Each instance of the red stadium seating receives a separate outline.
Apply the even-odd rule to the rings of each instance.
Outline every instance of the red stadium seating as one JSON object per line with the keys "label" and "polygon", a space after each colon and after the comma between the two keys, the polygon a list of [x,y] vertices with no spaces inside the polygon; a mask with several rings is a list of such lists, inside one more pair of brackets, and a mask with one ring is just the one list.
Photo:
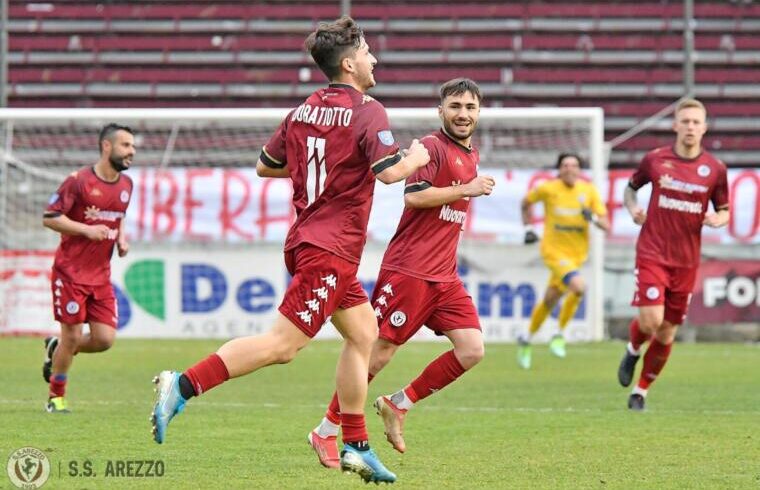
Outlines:
{"label": "red stadium seating", "polygon": [[[646,1],[622,0],[520,0],[512,2],[481,0],[473,2],[401,0],[386,1],[352,0],[352,14],[366,30],[367,39],[380,62],[375,73],[384,103],[389,106],[428,106],[435,103],[435,85],[457,76],[470,76],[482,84],[487,104],[511,106],[554,105],[562,106],[597,105],[606,109],[608,139],[666,106],[682,93],[683,3],[679,0]],[[69,107],[73,106],[114,107],[289,106],[300,102],[299,73],[304,66],[310,69],[310,83],[320,84],[324,79],[302,50],[304,36],[320,21],[340,16],[339,2],[308,0],[268,2],[187,0],[158,2],[139,0],[125,4],[90,0],[42,3],[10,0],[9,78],[11,107]],[[695,76],[697,95],[707,103],[714,123],[709,137],[719,145],[760,156],[760,140],[739,123],[760,114],[760,96],[755,88],[760,77],[760,42],[760,2],[696,0],[695,48],[698,52]],[[626,142],[614,155],[614,164],[630,164],[644,148],[671,138],[671,134],[654,129]],[[257,91],[242,90],[256,83]]]}

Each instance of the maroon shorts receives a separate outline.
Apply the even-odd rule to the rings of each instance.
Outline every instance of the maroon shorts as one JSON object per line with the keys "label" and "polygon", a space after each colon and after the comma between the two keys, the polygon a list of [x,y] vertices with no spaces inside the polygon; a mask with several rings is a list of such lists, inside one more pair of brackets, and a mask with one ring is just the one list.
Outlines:
{"label": "maroon shorts", "polygon": [[55,320],[63,324],[71,325],[85,323],[102,323],[117,329],[118,321],[117,304],[112,284],[94,285],[83,285],[70,282],[62,278],[53,270],[51,278],[51,289],[53,297],[53,311]]}
{"label": "maroon shorts", "polygon": [[684,321],[697,275],[697,267],[672,267],[644,260],[637,259],[635,272],[636,280],[636,289],[632,303],[633,306],[648,306],[665,305],[664,319],[675,325],[680,325]]}
{"label": "maroon shorts", "polygon": [[372,303],[379,326],[379,337],[397,345],[402,345],[424,325],[440,335],[444,331],[466,328],[480,329],[479,319],[473,301],[461,281],[447,282],[432,282],[394,271],[381,269],[372,297]]}
{"label": "maroon shorts", "polygon": [[293,249],[285,252],[285,263],[288,271],[293,277],[285,293],[283,300],[278,310],[308,336],[313,337],[317,334],[329,316],[338,308],[347,309],[369,301],[367,296],[356,276],[358,265],[350,262],[323,249],[307,244],[303,244]]}

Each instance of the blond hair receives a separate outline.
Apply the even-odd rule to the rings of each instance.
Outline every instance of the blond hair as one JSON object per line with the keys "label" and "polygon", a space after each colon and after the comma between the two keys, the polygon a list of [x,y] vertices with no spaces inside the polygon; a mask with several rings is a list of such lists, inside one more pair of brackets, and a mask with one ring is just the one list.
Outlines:
{"label": "blond hair", "polygon": [[692,98],[688,98],[681,101],[677,106],[675,110],[674,114],[678,114],[681,110],[689,108],[697,108],[702,110],[707,117],[707,112],[705,107],[703,103],[696,99]]}

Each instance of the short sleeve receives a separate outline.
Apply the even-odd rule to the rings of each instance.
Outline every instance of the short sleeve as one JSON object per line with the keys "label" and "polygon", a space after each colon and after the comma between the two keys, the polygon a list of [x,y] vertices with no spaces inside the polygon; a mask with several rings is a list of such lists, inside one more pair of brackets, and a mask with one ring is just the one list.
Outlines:
{"label": "short sleeve", "polygon": [[420,191],[433,186],[435,178],[440,168],[441,164],[444,160],[444,153],[441,148],[437,138],[433,136],[428,136],[419,141],[427,150],[431,159],[426,165],[418,169],[406,179],[406,184],[405,193],[415,192]]}
{"label": "short sleeve", "polygon": [[591,185],[590,193],[591,195],[591,200],[590,207],[594,214],[598,216],[603,216],[607,215],[607,209],[603,202],[597,189],[595,186]]}
{"label": "short sleeve", "polygon": [[77,199],[79,194],[79,185],[76,177],[77,173],[73,173],[66,178],[55,193],[51,195],[45,210],[45,215],[50,215],[54,216],[65,215],[70,211]]}
{"label": "short sleeve", "polygon": [[718,210],[725,209],[729,209],[729,194],[727,178],[727,170],[724,165],[720,165],[715,187],[714,187],[711,198],[714,209]]}
{"label": "short sleeve", "polygon": [[369,103],[361,113],[362,118],[357,126],[359,147],[370,164],[373,173],[377,174],[399,162],[403,158],[399,152],[399,146],[392,134],[386,111],[380,103],[374,101]]}
{"label": "short sleeve", "polygon": [[642,160],[639,166],[632,176],[629,182],[629,186],[636,190],[640,189],[643,186],[651,181],[651,161],[652,159],[651,154],[647,154]]}
{"label": "short sleeve", "polygon": [[536,186],[531,189],[526,196],[526,201],[532,204],[536,203],[536,202],[545,200],[547,193],[547,182],[544,182]]}
{"label": "short sleeve", "polygon": [[292,110],[281,123],[262,149],[260,157],[261,162],[268,167],[277,169],[286,167],[286,140],[287,124],[291,117]]}

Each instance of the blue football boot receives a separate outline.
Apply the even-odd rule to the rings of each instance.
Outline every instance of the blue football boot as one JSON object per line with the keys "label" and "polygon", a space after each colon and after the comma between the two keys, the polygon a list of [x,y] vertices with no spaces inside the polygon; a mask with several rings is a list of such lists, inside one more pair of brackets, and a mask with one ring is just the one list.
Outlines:
{"label": "blue football boot", "polygon": [[156,399],[150,419],[152,424],[152,432],[154,440],[160,444],[164,442],[167,426],[174,416],[182,412],[186,403],[180,392],[179,383],[181,373],[173,371],[162,371],[158,376],[154,377],[153,383],[157,385],[156,390]]}
{"label": "blue football boot", "polygon": [[347,473],[351,472],[357,474],[363,479],[365,483],[373,482],[377,484],[381,482],[390,483],[394,483],[397,479],[396,475],[388,470],[382,463],[372,449],[361,451],[347,444],[341,452],[340,465],[341,470]]}

